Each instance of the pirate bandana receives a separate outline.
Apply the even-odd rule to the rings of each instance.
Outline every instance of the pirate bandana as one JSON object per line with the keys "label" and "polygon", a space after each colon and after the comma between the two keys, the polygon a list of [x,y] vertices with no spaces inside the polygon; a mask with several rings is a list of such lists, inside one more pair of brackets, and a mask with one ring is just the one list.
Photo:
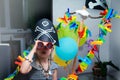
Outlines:
{"label": "pirate bandana", "polygon": [[40,20],[39,20],[36,25],[35,32],[36,38],[33,40],[39,40],[47,42],[51,42],[56,45],[59,46],[58,38],[57,33],[51,21],[45,18],[44,18]]}

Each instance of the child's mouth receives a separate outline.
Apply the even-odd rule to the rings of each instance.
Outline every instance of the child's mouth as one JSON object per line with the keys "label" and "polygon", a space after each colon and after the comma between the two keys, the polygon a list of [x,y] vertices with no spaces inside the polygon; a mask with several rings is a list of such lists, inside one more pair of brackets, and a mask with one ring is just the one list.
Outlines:
{"label": "child's mouth", "polygon": [[45,54],[46,54],[46,51],[43,51],[40,53]]}

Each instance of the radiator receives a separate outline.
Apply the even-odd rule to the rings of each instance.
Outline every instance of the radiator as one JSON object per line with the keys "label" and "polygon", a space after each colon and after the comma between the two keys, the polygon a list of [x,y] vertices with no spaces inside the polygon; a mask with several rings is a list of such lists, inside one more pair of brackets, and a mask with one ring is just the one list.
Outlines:
{"label": "radiator", "polygon": [[2,80],[10,74],[11,58],[10,60],[11,57],[10,53],[11,53],[10,45],[8,44],[0,44],[0,80]]}

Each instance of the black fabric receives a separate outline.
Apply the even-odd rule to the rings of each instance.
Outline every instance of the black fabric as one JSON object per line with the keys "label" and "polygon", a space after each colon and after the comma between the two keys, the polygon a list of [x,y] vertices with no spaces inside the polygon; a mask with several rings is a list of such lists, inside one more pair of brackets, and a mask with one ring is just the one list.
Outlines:
{"label": "black fabric", "polygon": [[[94,9],[103,10],[108,9],[108,4],[107,6],[106,0],[86,0],[85,4],[86,8]],[[101,2],[100,3],[100,4],[97,3]]]}
{"label": "black fabric", "polygon": [[29,80],[29,75],[27,74],[22,74],[19,72],[14,78],[13,80]]}

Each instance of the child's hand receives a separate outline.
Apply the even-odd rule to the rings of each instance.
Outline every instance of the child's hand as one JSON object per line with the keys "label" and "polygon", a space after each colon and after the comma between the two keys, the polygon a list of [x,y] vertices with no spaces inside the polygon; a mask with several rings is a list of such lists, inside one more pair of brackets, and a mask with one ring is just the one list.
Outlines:
{"label": "child's hand", "polygon": [[26,60],[27,58],[30,62],[34,61],[32,60],[35,53],[36,53],[38,44],[40,41],[41,40],[36,40],[34,45],[32,49],[28,55],[27,54]]}
{"label": "child's hand", "polygon": [[41,41],[37,40],[36,39],[35,44],[33,47],[32,51],[33,51],[35,54],[37,49],[38,43]]}

